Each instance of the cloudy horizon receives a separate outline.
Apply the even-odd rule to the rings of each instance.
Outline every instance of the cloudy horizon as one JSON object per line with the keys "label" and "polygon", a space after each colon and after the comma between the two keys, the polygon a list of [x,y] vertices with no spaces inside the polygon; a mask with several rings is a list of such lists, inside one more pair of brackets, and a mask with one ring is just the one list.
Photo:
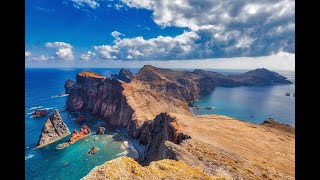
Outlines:
{"label": "cloudy horizon", "polygon": [[295,70],[295,0],[274,0],[266,1],[252,0],[226,1],[210,0],[197,1],[193,0],[178,0],[174,1],[164,0],[64,0],[43,1],[39,0],[26,0],[26,42],[25,59],[26,67],[137,67],[141,67],[145,64],[151,64],[159,67],[176,68],[180,67],[189,68],[243,69],[263,68],[283,70]]}

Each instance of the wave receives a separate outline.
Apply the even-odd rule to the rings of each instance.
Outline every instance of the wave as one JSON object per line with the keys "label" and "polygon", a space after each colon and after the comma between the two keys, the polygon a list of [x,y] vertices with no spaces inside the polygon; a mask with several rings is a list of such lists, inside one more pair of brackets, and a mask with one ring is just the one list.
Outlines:
{"label": "wave", "polygon": [[32,107],[28,110],[32,110],[42,108],[44,106],[35,106],[33,107]]}
{"label": "wave", "polygon": [[35,154],[29,154],[25,156],[25,160],[29,159],[35,156],[33,155]]}
{"label": "wave", "polygon": [[129,153],[126,151],[119,153],[115,156],[119,156],[126,155]]}
{"label": "wave", "polygon": [[51,96],[51,98],[55,98],[68,96],[70,94],[58,94],[60,95]]}
{"label": "wave", "polygon": [[43,108],[44,110],[48,110],[56,108],[54,107],[51,107],[47,108]]}
{"label": "wave", "polygon": [[128,141],[124,141],[123,144],[122,146],[121,144],[121,148],[124,149],[128,149],[128,150],[133,158],[137,159],[139,156],[139,154],[137,150],[134,146],[132,142],[129,140]]}

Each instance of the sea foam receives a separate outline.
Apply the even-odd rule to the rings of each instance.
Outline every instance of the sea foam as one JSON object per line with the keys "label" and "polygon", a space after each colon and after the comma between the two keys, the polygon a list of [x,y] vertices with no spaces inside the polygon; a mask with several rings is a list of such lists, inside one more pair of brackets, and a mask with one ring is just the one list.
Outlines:
{"label": "sea foam", "polygon": [[32,107],[28,110],[32,110],[42,108],[44,106],[35,106],[33,107]]}
{"label": "sea foam", "polygon": [[25,160],[29,159],[35,156],[33,154],[29,154],[25,156]]}

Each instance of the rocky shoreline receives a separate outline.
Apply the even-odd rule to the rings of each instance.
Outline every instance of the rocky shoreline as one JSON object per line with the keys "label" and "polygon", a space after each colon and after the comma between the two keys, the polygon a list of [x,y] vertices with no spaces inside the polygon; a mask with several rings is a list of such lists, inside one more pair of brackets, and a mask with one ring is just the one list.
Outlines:
{"label": "rocky shoreline", "polygon": [[[68,111],[90,112],[94,116],[104,120],[111,126],[125,128],[131,137],[138,140],[140,144],[147,145],[142,158],[139,158],[139,163],[146,165],[154,161],[165,159],[182,160],[182,162],[192,166],[200,166],[207,174],[215,176],[220,173],[236,179],[249,178],[254,175],[263,176],[273,176],[275,172],[280,172],[280,176],[292,177],[292,163],[288,164],[289,171],[284,171],[280,169],[274,172],[267,172],[255,165],[255,156],[251,156],[250,152],[255,152],[257,147],[246,146],[245,142],[254,140],[259,146],[259,136],[253,137],[249,136],[251,132],[243,131],[245,127],[254,127],[255,134],[261,134],[261,138],[266,140],[263,135],[266,127],[249,123],[240,124],[231,118],[220,116],[193,116],[189,108],[189,102],[198,98],[202,94],[213,90],[218,86],[256,85],[266,83],[290,83],[286,78],[274,72],[263,69],[259,69],[235,76],[226,76],[216,73],[199,70],[192,72],[175,71],[166,69],[162,69],[147,65],[142,68],[129,82],[119,81],[115,78],[111,79],[92,72],[82,72],[77,75],[76,82],[67,81],[65,87],[69,94],[66,106]],[[242,144],[251,150],[245,155],[241,155],[242,150],[237,147],[230,149],[230,141],[220,141],[226,138],[231,140],[235,132],[242,132],[244,139]],[[225,138],[223,134],[212,136],[208,132],[216,130],[214,126],[207,124],[209,120],[218,126],[229,135]],[[242,171],[236,172],[224,157],[244,163],[243,167],[237,167]],[[244,167],[250,167],[254,168],[253,174],[242,172]],[[278,135],[283,136],[283,132],[279,130],[267,135],[271,137]],[[200,156],[194,152],[198,147],[205,161],[199,160]],[[221,169],[204,162],[218,163],[222,163]],[[211,155],[218,152],[224,154],[212,159]],[[289,143],[292,143],[293,132],[284,132],[290,135]],[[259,166],[270,166],[258,161]],[[235,151],[233,155],[228,154],[230,150]],[[267,152],[262,150],[262,157]],[[275,151],[277,147],[270,145]],[[233,127],[233,124],[238,124],[238,127]],[[243,161],[250,158],[250,162]],[[206,140],[202,136],[208,136]],[[282,146],[286,142],[280,142]],[[239,129],[234,132],[233,128]],[[283,161],[280,157],[279,162]],[[224,124],[226,122],[231,124]]]}

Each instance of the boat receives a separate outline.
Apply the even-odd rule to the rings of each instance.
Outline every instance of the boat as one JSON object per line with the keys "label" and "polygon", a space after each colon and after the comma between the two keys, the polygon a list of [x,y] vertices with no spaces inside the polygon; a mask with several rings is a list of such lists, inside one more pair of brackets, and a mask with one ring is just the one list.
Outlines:
{"label": "boat", "polygon": [[270,120],[274,120],[274,117],[269,117]]}
{"label": "boat", "polygon": [[216,108],[214,107],[206,107],[203,109],[210,110],[214,110]]}
{"label": "boat", "polygon": [[290,96],[290,93],[287,93],[284,95],[289,96]]}

